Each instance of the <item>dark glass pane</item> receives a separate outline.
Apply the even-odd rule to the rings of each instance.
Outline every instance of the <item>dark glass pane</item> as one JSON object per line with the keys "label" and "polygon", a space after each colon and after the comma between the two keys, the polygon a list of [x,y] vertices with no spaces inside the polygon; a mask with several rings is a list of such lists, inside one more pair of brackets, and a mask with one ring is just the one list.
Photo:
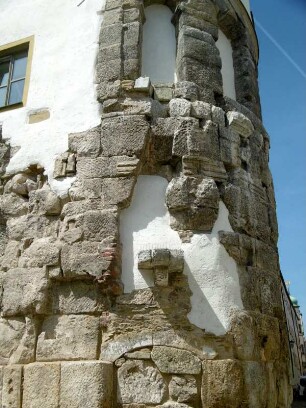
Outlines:
{"label": "dark glass pane", "polygon": [[8,62],[4,62],[0,63],[0,86],[3,86],[8,84],[9,73],[9,69],[10,63],[8,60]]}
{"label": "dark glass pane", "polygon": [[306,379],[301,379],[300,381],[300,385],[304,387],[306,387]]}
{"label": "dark glass pane", "polygon": [[9,104],[13,104],[17,103],[22,102],[23,93],[24,85],[25,80],[22,80],[18,81],[11,83],[10,95],[9,100]]}
{"label": "dark glass pane", "polygon": [[6,106],[5,105],[6,95],[7,91],[7,87],[3,87],[5,88],[0,88],[0,107]]}
{"label": "dark glass pane", "polygon": [[24,78],[26,73],[27,57],[27,52],[25,52],[15,55],[14,60],[13,76],[12,78],[13,80],[21,78]]}

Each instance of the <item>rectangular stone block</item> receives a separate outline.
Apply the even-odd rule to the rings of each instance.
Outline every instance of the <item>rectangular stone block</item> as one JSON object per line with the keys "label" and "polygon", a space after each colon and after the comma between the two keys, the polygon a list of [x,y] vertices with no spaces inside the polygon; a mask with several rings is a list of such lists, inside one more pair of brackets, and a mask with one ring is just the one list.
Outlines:
{"label": "rectangular stone block", "polygon": [[113,156],[128,155],[126,156],[140,155],[144,147],[149,128],[147,120],[142,116],[132,115],[134,116],[108,118],[102,121],[102,132],[101,141],[103,154],[109,156]]}
{"label": "rectangular stone block", "polygon": [[109,363],[93,361],[94,362],[87,361],[85,362],[72,362],[62,363],[61,370],[60,408],[111,408],[113,400],[113,365]]}
{"label": "rectangular stone block", "polygon": [[41,333],[38,337],[37,348],[37,361],[75,360],[77,359],[84,360],[97,358],[97,350],[99,334],[99,318],[94,316],[84,315],[65,315],[61,316],[55,315],[46,318],[43,323]]}
{"label": "rectangular stone block", "polygon": [[103,311],[109,310],[110,306],[108,297],[102,293],[98,285],[91,282],[76,281],[74,282],[60,282],[52,287],[53,295],[52,297],[53,301],[52,310],[54,314],[68,314],[91,313],[99,313]]}
{"label": "rectangular stone block", "polygon": [[23,365],[12,365],[10,366],[4,367],[3,372],[2,398],[2,408],[21,408],[22,394],[22,377]]}
{"label": "rectangular stone block", "polygon": [[0,366],[0,408],[3,408],[2,401],[2,396],[3,380],[3,373],[4,367],[2,366]]}
{"label": "rectangular stone block", "polygon": [[24,314],[40,314],[45,312],[48,298],[48,292],[47,294],[48,284],[47,274],[45,269],[35,268],[26,269],[24,268],[16,268],[8,271],[5,275],[3,281],[3,287],[2,310],[3,316],[10,316]]}
{"label": "rectangular stone block", "polygon": [[240,408],[244,399],[244,373],[241,364],[236,360],[208,360],[203,362],[202,394],[201,395],[203,407],[208,408],[224,407],[233,408]]}
{"label": "rectangular stone block", "polygon": [[24,366],[24,371],[23,396],[22,408],[59,408],[60,378],[60,363],[50,363],[46,364],[42,363],[35,363]]}

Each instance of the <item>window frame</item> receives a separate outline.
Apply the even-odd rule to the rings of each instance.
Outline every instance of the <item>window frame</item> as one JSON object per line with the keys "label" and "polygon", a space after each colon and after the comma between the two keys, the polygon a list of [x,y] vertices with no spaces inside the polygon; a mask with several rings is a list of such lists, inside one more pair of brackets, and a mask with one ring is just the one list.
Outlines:
{"label": "window frame", "polygon": [[[6,60],[10,63],[10,67],[8,83],[7,85],[9,89],[6,94],[6,101],[10,94],[10,88],[12,83],[15,82],[12,78],[12,72],[14,57],[15,55],[25,51],[27,51],[27,62],[25,75],[24,80],[24,84],[22,100],[21,102],[6,105],[0,108],[0,112],[23,107],[26,105],[28,95],[30,79],[32,60],[33,56],[34,42],[34,35],[17,41],[0,46],[0,62],[4,62]],[[17,79],[20,80],[21,78]]]}

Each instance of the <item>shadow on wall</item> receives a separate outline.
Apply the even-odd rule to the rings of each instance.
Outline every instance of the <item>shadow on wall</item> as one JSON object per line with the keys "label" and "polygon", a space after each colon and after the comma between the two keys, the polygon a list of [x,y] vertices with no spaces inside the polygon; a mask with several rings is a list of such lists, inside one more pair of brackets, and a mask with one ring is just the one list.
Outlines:
{"label": "shadow on wall", "polygon": [[[188,279],[188,286],[192,292],[192,296],[188,295],[189,308],[188,321],[200,328],[217,335],[224,335],[229,327],[233,312],[243,308],[240,292],[239,278],[236,264],[220,243],[218,237],[218,230],[232,230],[228,221],[228,212],[224,204],[220,202],[219,216],[211,234],[194,234],[190,243],[182,243],[177,232],[170,228],[170,215],[165,204],[165,198],[168,181],[158,176],[140,176],[137,181],[131,206],[121,213],[120,224],[120,234],[123,251],[122,256],[122,279],[124,286],[124,292],[128,293],[154,286],[152,273],[138,271],[138,253],[143,250],[160,248],[175,249],[183,249],[185,263],[184,274]],[[172,325],[177,323],[169,314],[170,309],[165,308],[165,314]],[[175,299],[176,293],[168,294]],[[165,288],[155,288],[162,292]],[[171,307],[175,309],[175,301]],[[175,315],[175,311],[171,310],[171,314]],[[166,305],[159,304],[161,308]],[[178,305],[181,300],[177,299]]]}

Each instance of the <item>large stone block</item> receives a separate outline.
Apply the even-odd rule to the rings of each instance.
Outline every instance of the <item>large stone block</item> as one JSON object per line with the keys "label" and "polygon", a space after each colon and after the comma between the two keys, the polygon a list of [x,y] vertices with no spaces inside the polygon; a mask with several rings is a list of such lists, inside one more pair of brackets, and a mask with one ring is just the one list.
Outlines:
{"label": "large stone block", "polygon": [[46,238],[41,238],[34,241],[22,254],[18,262],[18,266],[23,268],[27,268],[31,267],[38,268],[45,266],[59,265],[59,248],[50,239]]}
{"label": "large stone block", "polygon": [[70,134],[69,137],[69,149],[77,153],[78,157],[84,156],[93,157],[97,157],[100,153],[101,148],[100,137],[101,132],[100,127],[97,127],[85,132]]}
{"label": "large stone block", "polygon": [[75,227],[79,227],[82,229],[83,233],[84,240],[89,241],[93,241],[97,242],[102,241],[107,238],[111,236],[117,236],[118,222],[117,216],[117,212],[112,210],[107,210],[101,211],[91,210],[93,211],[88,211],[81,215],[76,219]]}
{"label": "large stone block", "polygon": [[46,312],[48,297],[48,284],[47,273],[45,269],[35,268],[28,269],[20,268],[8,270],[3,279],[3,287],[2,312],[4,316],[10,316],[23,314],[42,314]]}
{"label": "large stone block", "polygon": [[248,408],[266,408],[269,401],[273,399],[268,389],[268,380],[265,365],[254,361],[246,362],[243,364],[245,381],[245,392],[247,397],[248,403]]}
{"label": "large stone block", "polygon": [[63,408],[111,408],[113,405],[113,395],[113,368],[112,364],[99,361],[87,361],[85,362],[69,362],[61,364],[61,377],[60,400],[60,407]]}
{"label": "large stone block", "polygon": [[60,379],[60,363],[35,363],[24,366],[24,371],[23,395],[22,406],[24,408],[39,408],[43,407],[48,408],[59,408]]}
{"label": "large stone block", "polygon": [[188,351],[170,347],[154,346],[151,355],[152,359],[160,371],[164,373],[183,374],[199,374],[201,371],[201,360],[192,353]]}
{"label": "large stone block", "polygon": [[242,404],[244,400],[244,373],[241,364],[235,360],[220,360],[214,361],[208,360],[203,362],[202,396],[202,403],[205,408],[218,408],[222,407],[231,408],[239,408],[243,406]]}
{"label": "large stone block", "polygon": [[2,408],[21,408],[22,396],[22,385],[23,365],[11,365],[3,368],[3,373],[2,396]]}
{"label": "large stone block", "polygon": [[101,291],[98,284],[91,282],[74,281],[76,282],[61,282],[53,285],[52,290],[53,294],[52,298],[53,302],[52,307],[53,314],[68,314],[91,313],[99,313],[110,309],[109,299]]}
{"label": "large stone block", "polygon": [[131,115],[133,116],[114,117],[102,120],[102,129],[101,142],[103,154],[105,156],[121,156],[125,155],[130,156],[134,155],[139,156],[142,152],[148,135],[149,125],[144,116]]}
{"label": "large stone block", "polygon": [[107,270],[109,265],[109,261],[101,256],[102,244],[99,242],[83,241],[81,242],[77,242],[73,244],[67,244],[63,246],[61,254],[61,264],[64,277],[75,278],[77,279],[81,277],[86,278],[98,278],[102,276],[103,271]]}
{"label": "large stone block", "polygon": [[35,324],[28,318],[21,318],[0,319],[0,365],[11,364],[19,364],[32,362],[34,360],[35,342]]}
{"label": "large stone block", "polygon": [[97,350],[99,334],[99,318],[87,315],[65,315],[61,316],[55,315],[46,318],[42,324],[41,333],[38,337],[37,348],[37,361],[75,360],[76,359],[95,359],[97,356]]}
{"label": "large stone block", "polygon": [[124,404],[156,404],[161,403],[165,396],[166,396],[167,388],[165,381],[157,369],[149,362],[141,360],[129,360],[122,365],[118,370],[117,376],[118,386],[118,402]]}
{"label": "large stone block", "polygon": [[51,191],[49,187],[45,187],[38,190],[31,191],[29,194],[29,208],[31,212],[36,214],[43,215],[56,215],[60,214],[61,210],[61,201],[59,197],[55,193]]}

